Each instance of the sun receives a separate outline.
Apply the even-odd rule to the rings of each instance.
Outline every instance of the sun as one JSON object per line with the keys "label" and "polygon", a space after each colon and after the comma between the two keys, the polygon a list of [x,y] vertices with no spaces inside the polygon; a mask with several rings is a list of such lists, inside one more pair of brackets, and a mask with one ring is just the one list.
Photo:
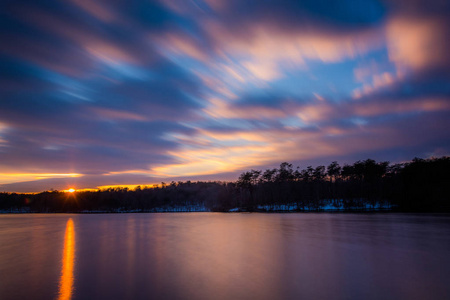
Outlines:
{"label": "sun", "polygon": [[72,193],[75,192],[75,189],[71,188],[69,190],[68,188],[68,192]]}

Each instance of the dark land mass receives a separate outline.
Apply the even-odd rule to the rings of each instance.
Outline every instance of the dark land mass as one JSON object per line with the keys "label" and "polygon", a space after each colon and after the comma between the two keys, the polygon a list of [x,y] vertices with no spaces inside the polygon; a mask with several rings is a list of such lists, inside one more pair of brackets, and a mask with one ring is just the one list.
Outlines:
{"label": "dark land mass", "polygon": [[327,166],[308,167],[302,170],[293,168],[292,164],[285,162],[278,168],[263,171],[253,170],[242,173],[236,182],[174,182],[156,187],[139,187],[132,190],[125,188],[112,188],[95,191],[83,191],[71,193],[56,191],[47,191],[35,194],[0,193],[0,212],[7,213],[35,212],[44,213],[137,212],[210,211],[224,212],[237,211],[367,211],[387,210],[406,212],[450,212],[450,157],[426,159],[415,158],[411,162],[391,165],[387,162],[377,162],[371,159],[356,162],[352,165],[340,166],[336,161]]}

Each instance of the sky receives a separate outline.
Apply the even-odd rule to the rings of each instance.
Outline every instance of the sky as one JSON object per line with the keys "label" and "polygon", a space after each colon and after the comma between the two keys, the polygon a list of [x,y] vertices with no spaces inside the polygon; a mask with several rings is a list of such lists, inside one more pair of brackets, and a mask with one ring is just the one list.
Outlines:
{"label": "sky", "polygon": [[0,191],[15,192],[93,188],[115,185],[144,185],[183,180],[235,180],[241,172],[251,169],[266,169],[287,161],[303,169],[308,165],[326,165],[335,160],[343,164],[369,158],[397,163],[417,158],[439,157],[450,154],[450,2],[445,0],[314,0],[294,1],[188,0],[158,1],[92,0],[38,1],[2,0],[0,9]]}

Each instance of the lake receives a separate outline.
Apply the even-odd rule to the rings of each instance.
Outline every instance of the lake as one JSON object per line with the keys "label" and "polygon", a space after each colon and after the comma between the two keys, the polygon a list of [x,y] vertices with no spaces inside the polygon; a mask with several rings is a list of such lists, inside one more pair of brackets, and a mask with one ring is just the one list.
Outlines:
{"label": "lake", "polygon": [[276,214],[248,213],[162,213],[158,214],[38,214],[0,215],[0,299],[270,299],[450,299],[450,215],[440,214],[435,215],[384,213],[365,214],[343,213],[296,213]]}

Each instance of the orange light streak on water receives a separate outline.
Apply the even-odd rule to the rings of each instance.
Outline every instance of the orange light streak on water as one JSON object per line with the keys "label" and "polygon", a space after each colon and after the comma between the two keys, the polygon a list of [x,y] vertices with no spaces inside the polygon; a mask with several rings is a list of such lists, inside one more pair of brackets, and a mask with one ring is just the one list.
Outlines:
{"label": "orange light streak on water", "polygon": [[71,218],[67,221],[64,244],[61,275],[60,279],[59,288],[59,295],[58,300],[66,300],[71,299],[73,291],[73,285],[74,279],[73,272],[74,268],[75,252],[75,233],[73,220]]}

